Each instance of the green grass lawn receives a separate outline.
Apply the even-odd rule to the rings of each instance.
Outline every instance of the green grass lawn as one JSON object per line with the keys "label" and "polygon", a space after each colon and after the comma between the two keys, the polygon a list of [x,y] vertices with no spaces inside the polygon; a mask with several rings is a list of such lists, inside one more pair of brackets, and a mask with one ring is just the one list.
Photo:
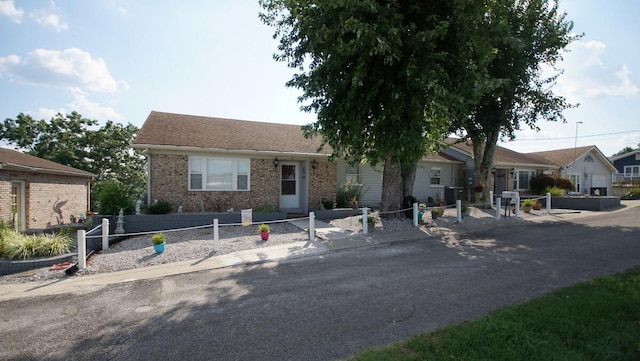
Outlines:
{"label": "green grass lawn", "polygon": [[522,304],[497,310],[482,318],[415,336],[408,340],[392,346],[364,351],[351,360],[361,361],[386,360],[394,361],[419,360],[629,360],[640,360],[640,266],[621,274],[597,278],[590,281],[557,291]]}

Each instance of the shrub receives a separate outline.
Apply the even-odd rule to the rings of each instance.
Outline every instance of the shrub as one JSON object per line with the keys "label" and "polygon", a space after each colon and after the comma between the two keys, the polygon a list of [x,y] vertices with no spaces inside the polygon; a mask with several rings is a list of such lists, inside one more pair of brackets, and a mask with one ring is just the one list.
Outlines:
{"label": "shrub", "polygon": [[567,191],[565,189],[557,187],[551,187],[544,190],[546,191],[544,192],[552,194],[550,195],[552,196],[562,196],[566,195]]}
{"label": "shrub", "polygon": [[271,213],[276,212],[276,208],[274,206],[264,204],[266,205],[259,206],[255,208],[253,208],[253,212],[256,213]]}
{"label": "shrub", "polygon": [[0,252],[0,257],[11,259],[24,259],[40,257],[49,257],[69,253],[72,247],[73,242],[73,238],[63,232],[51,235],[26,235],[14,230],[6,229],[0,230],[2,246]]}
{"label": "shrub", "polygon": [[322,199],[322,203],[324,208],[329,210],[333,209],[335,204],[334,200],[330,199]]}
{"label": "shrub", "polygon": [[547,189],[555,187],[568,191],[574,189],[574,185],[568,179],[564,178],[554,175],[551,176],[547,175],[541,175],[532,178],[530,182],[530,186],[533,193],[541,195],[545,194]]}
{"label": "shrub", "polygon": [[633,188],[632,188],[625,194],[623,198],[626,199],[640,199],[640,187],[635,187]]}
{"label": "shrub", "polygon": [[117,181],[107,181],[102,184],[97,194],[98,208],[98,213],[105,215],[117,215],[122,208],[125,213],[130,214],[135,210],[134,202],[134,198],[131,191],[123,184]]}
{"label": "shrub", "polygon": [[169,202],[165,201],[159,201],[146,207],[146,213],[151,214],[167,214],[171,212],[172,208],[171,204]]}
{"label": "shrub", "polygon": [[151,239],[152,244],[157,245],[161,244],[166,242],[166,235],[163,233],[157,233],[152,236]]}
{"label": "shrub", "polygon": [[521,203],[521,207],[533,207],[533,206],[535,203],[535,201],[531,199],[524,199]]}
{"label": "shrub", "polygon": [[350,207],[354,198],[357,202],[360,198],[362,193],[362,185],[349,182],[347,182],[338,187],[336,195],[336,206],[340,208]]}

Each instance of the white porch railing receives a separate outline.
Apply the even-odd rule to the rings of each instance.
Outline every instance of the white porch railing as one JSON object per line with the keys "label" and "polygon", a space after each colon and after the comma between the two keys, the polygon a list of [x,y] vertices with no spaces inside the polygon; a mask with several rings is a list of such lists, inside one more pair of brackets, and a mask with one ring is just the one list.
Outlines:
{"label": "white porch railing", "polygon": [[640,181],[640,174],[636,174],[618,173],[613,173],[612,176],[612,182],[616,183],[617,182],[627,182]]}

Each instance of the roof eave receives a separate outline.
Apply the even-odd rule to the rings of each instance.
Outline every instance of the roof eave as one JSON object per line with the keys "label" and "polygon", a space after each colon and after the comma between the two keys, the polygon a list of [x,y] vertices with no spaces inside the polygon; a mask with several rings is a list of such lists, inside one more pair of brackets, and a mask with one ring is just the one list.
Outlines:
{"label": "roof eave", "polygon": [[87,178],[95,178],[96,175],[89,173],[81,173],[69,171],[59,170],[47,168],[35,167],[22,165],[9,163],[0,163],[0,169],[1,169],[30,172],[37,173],[41,173],[63,175]]}
{"label": "roof eave", "polygon": [[151,150],[179,151],[186,152],[204,152],[202,151],[211,152],[227,153],[242,154],[251,154],[280,155],[314,156],[330,156],[330,153],[306,152],[277,151],[263,150],[232,149],[220,148],[210,148],[187,146],[167,145],[145,144],[135,144],[131,147],[140,149]]}

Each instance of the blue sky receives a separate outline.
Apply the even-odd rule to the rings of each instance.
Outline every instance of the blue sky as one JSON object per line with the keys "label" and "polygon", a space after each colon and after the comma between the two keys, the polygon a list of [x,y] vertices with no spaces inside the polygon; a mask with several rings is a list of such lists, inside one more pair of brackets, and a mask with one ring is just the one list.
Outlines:
{"label": "blue sky", "polygon": [[[284,87],[294,72],[283,63],[275,62],[272,57],[278,43],[271,37],[273,30],[260,22],[258,0],[160,1],[143,0],[43,1],[0,0],[0,119],[15,118],[21,111],[39,119],[50,119],[55,113],[77,111],[86,117],[103,121],[109,120],[141,126],[151,110],[199,115],[302,125],[314,121],[314,115],[300,112],[297,97],[301,91]],[[580,104],[579,108],[566,111],[567,123],[540,123],[541,132],[523,131],[518,133],[516,141],[500,145],[523,152],[573,147],[576,141],[578,146],[597,145],[605,155],[610,155],[627,146],[636,147],[640,141],[640,123],[637,116],[640,93],[640,22],[640,3],[636,0],[563,0],[560,5],[575,23],[574,31],[586,34],[580,41],[573,43],[562,65],[565,70],[556,87],[557,92]]]}

